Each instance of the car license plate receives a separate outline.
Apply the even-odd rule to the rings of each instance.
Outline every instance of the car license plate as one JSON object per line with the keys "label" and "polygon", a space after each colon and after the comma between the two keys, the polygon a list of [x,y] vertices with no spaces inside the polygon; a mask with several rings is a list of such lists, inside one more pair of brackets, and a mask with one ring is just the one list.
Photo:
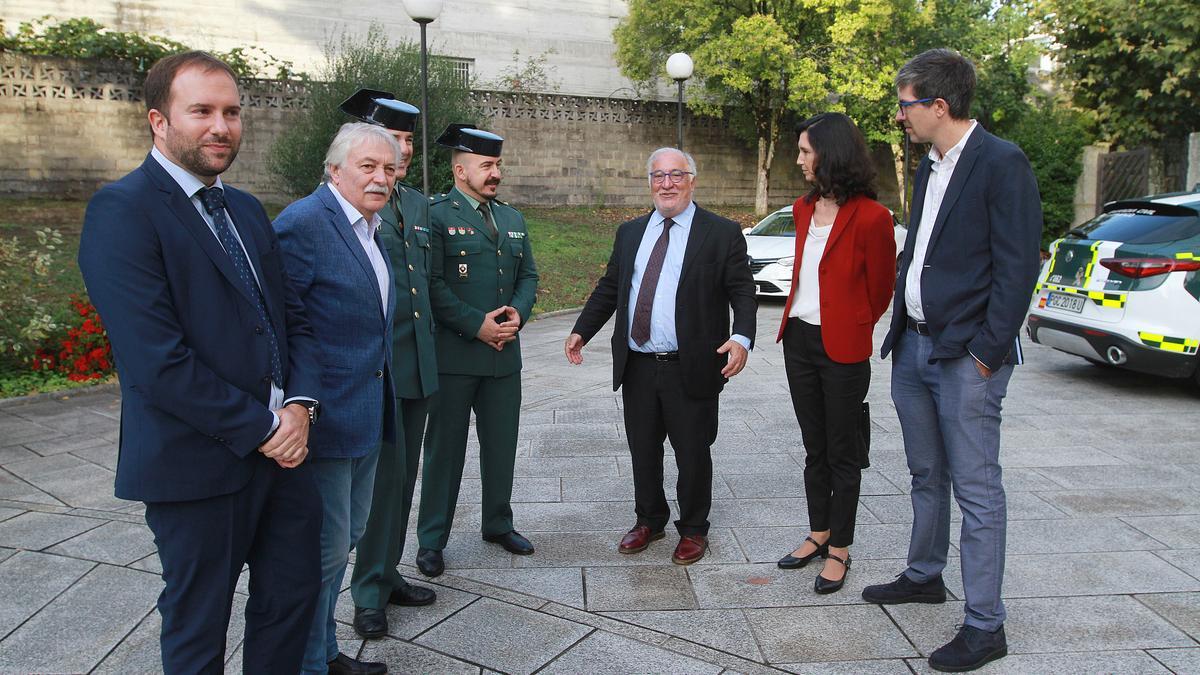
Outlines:
{"label": "car license plate", "polygon": [[1086,300],[1082,296],[1050,292],[1047,301],[1047,307],[1069,311],[1076,313],[1081,313],[1084,307]]}

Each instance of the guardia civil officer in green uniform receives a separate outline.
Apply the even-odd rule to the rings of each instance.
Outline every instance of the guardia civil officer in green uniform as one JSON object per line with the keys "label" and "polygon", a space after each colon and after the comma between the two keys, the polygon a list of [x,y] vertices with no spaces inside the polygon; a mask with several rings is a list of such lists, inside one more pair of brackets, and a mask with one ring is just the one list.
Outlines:
{"label": "guardia civil officer in green uniform", "polygon": [[514,530],[510,505],[521,399],[519,330],[530,317],[538,278],[522,214],[494,198],[501,179],[501,137],[468,125],[452,124],[436,142],[451,149],[455,188],[431,201],[432,259],[430,294],[436,327],[439,392],[431,414],[425,449],[419,517],[417,566],[424,575],[435,577],[445,570],[442,553],[451,530],[464,465],[470,415],[475,412],[482,485],[482,537],[514,554],[527,555],[534,551],[529,541]]}
{"label": "guardia civil officer in green uniform", "polygon": [[393,327],[392,364],[397,420],[396,443],[383,443],[376,472],[371,510],[358,546],[351,588],[355,606],[354,628],[363,638],[379,638],[388,632],[386,604],[417,606],[433,603],[436,594],[428,588],[408,584],[396,570],[404,545],[430,400],[437,387],[437,370],[428,283],[431,244],[428,214],[429,200],[417,189],[402,183],[412,159],[413,132],[420,111],[412,105],[395,99],[390,92],[362,89],[341,104],[342,111],[365,122],[385,127],[398,141],[404,154],[397,166],[395,187],[387,206],[379,211],[383,223],[379,231],[394,272],[395,317]]}

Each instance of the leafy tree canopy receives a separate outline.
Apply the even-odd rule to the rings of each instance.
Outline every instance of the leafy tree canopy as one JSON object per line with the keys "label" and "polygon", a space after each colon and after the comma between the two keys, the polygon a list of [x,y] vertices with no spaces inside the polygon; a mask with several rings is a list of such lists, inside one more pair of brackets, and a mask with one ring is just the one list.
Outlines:
{"label": "leafy tree canopy", "polygon": [[[372,24],[363,36],[345,34],[325,46],[325,61],[309,84],[308,106],[298,117],[297,122],[277,138],[270,150],[268,165],[288,193],[296,197],[308,194],[319,184],[323,171],[323,158],[339,126],[355,120],[339,110],[340,103],[362,87],[391,92],[398,98],[421,108],[419,46],[411,41],[391,42],[380,25]],[[453,185],[448,150],[432,142],[451,121],[483,125],[482,114],[471,104],[469,85],[449,61],[433,57],[429,63],[429,109],[421,111],[428,116],[431,191],[446,191]],[[420,127],[419,122],[414,139],[414,156],[405,181],[412,185],[421,185]]]}
{"label": "leafy tree canopy", "polygon": [[1130,146],[1163,138],[1175,138],[1200,129],[1200,3],[1193,0],[1048,0],[1048,23],[1060,49],[1056,56],[1078,106],[1095,110],[1101,133],[1108,139]]}

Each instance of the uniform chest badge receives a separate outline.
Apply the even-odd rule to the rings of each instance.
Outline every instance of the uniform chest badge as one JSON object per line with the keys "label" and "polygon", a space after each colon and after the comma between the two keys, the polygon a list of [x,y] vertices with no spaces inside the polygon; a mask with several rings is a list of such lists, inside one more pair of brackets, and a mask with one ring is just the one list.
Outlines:
{"label": "uniform chest badge", "polygon": [[469,271],[468,264],[466,263],[460,263],[458,266],[459,279],[467,279]]}
{"label": "uniform chest badge", "polygon": [[511,232],[511,231],[507,233],[508,237],[516,239],[521,239],[525,238],[526,234],[525,232]]}
{"label": "uniform chest badge", "polygon": [[474,235],[475,233],[474,229],[469,227],[466,230],[468,235]]}
{"label": "uniform chest badge", "polygon": [[451,236],[455,235],[456,233],[456,228],[452,227],[448,227],[450,228],[447,228],[447,234]]}

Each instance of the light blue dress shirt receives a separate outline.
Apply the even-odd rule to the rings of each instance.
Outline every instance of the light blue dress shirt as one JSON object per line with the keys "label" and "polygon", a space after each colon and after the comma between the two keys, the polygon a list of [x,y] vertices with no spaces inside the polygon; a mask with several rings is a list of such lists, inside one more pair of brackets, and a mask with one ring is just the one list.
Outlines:
{"label": "light blue dress shirt", "polygon": [[[220,244],[220,238],[217,234],[212,216],[205,210],[199,196],[199,191],[207,186],[200,179],[168,158],[156,146],[151,149],[151,155],[159,164],[178,184]],[[313,401],[314,399],[298,396],[285,399],[285,393],[276,383],[272,382],[270,399],[268,404],[273,416],[273,422],[268,437],[278,428],[280,421],[276,411],[288,404],[297,401]],[[241,246],[248,262],[251,260],[232,218],[226,208],[226,220],[233,236]],[[250,270],[261,290],[261,283],[253,264],[249,264]],[[219,175],[217,176],[212,187],[224,189]]]}
{"label": "light blue dress shirt", "polygon": [[[696,209],[694,201],[681,213],[674,217],[663,265],[655,291],[651,314],[650,339],[642,345],[637,345],[632,338],[627,336],[628,345],[631,350],[650,353],[663,352],[673,352],[678,350],[675,316],[676,297],[688,239]],[[632,277],[627,318],[627,324],[631,331],[642,279],[653,249],[663,231],[664,216],[655,210],[651,215],[636,255]],[[743,335],[735,335],[731,337],[749,351],[751,341]]]}

